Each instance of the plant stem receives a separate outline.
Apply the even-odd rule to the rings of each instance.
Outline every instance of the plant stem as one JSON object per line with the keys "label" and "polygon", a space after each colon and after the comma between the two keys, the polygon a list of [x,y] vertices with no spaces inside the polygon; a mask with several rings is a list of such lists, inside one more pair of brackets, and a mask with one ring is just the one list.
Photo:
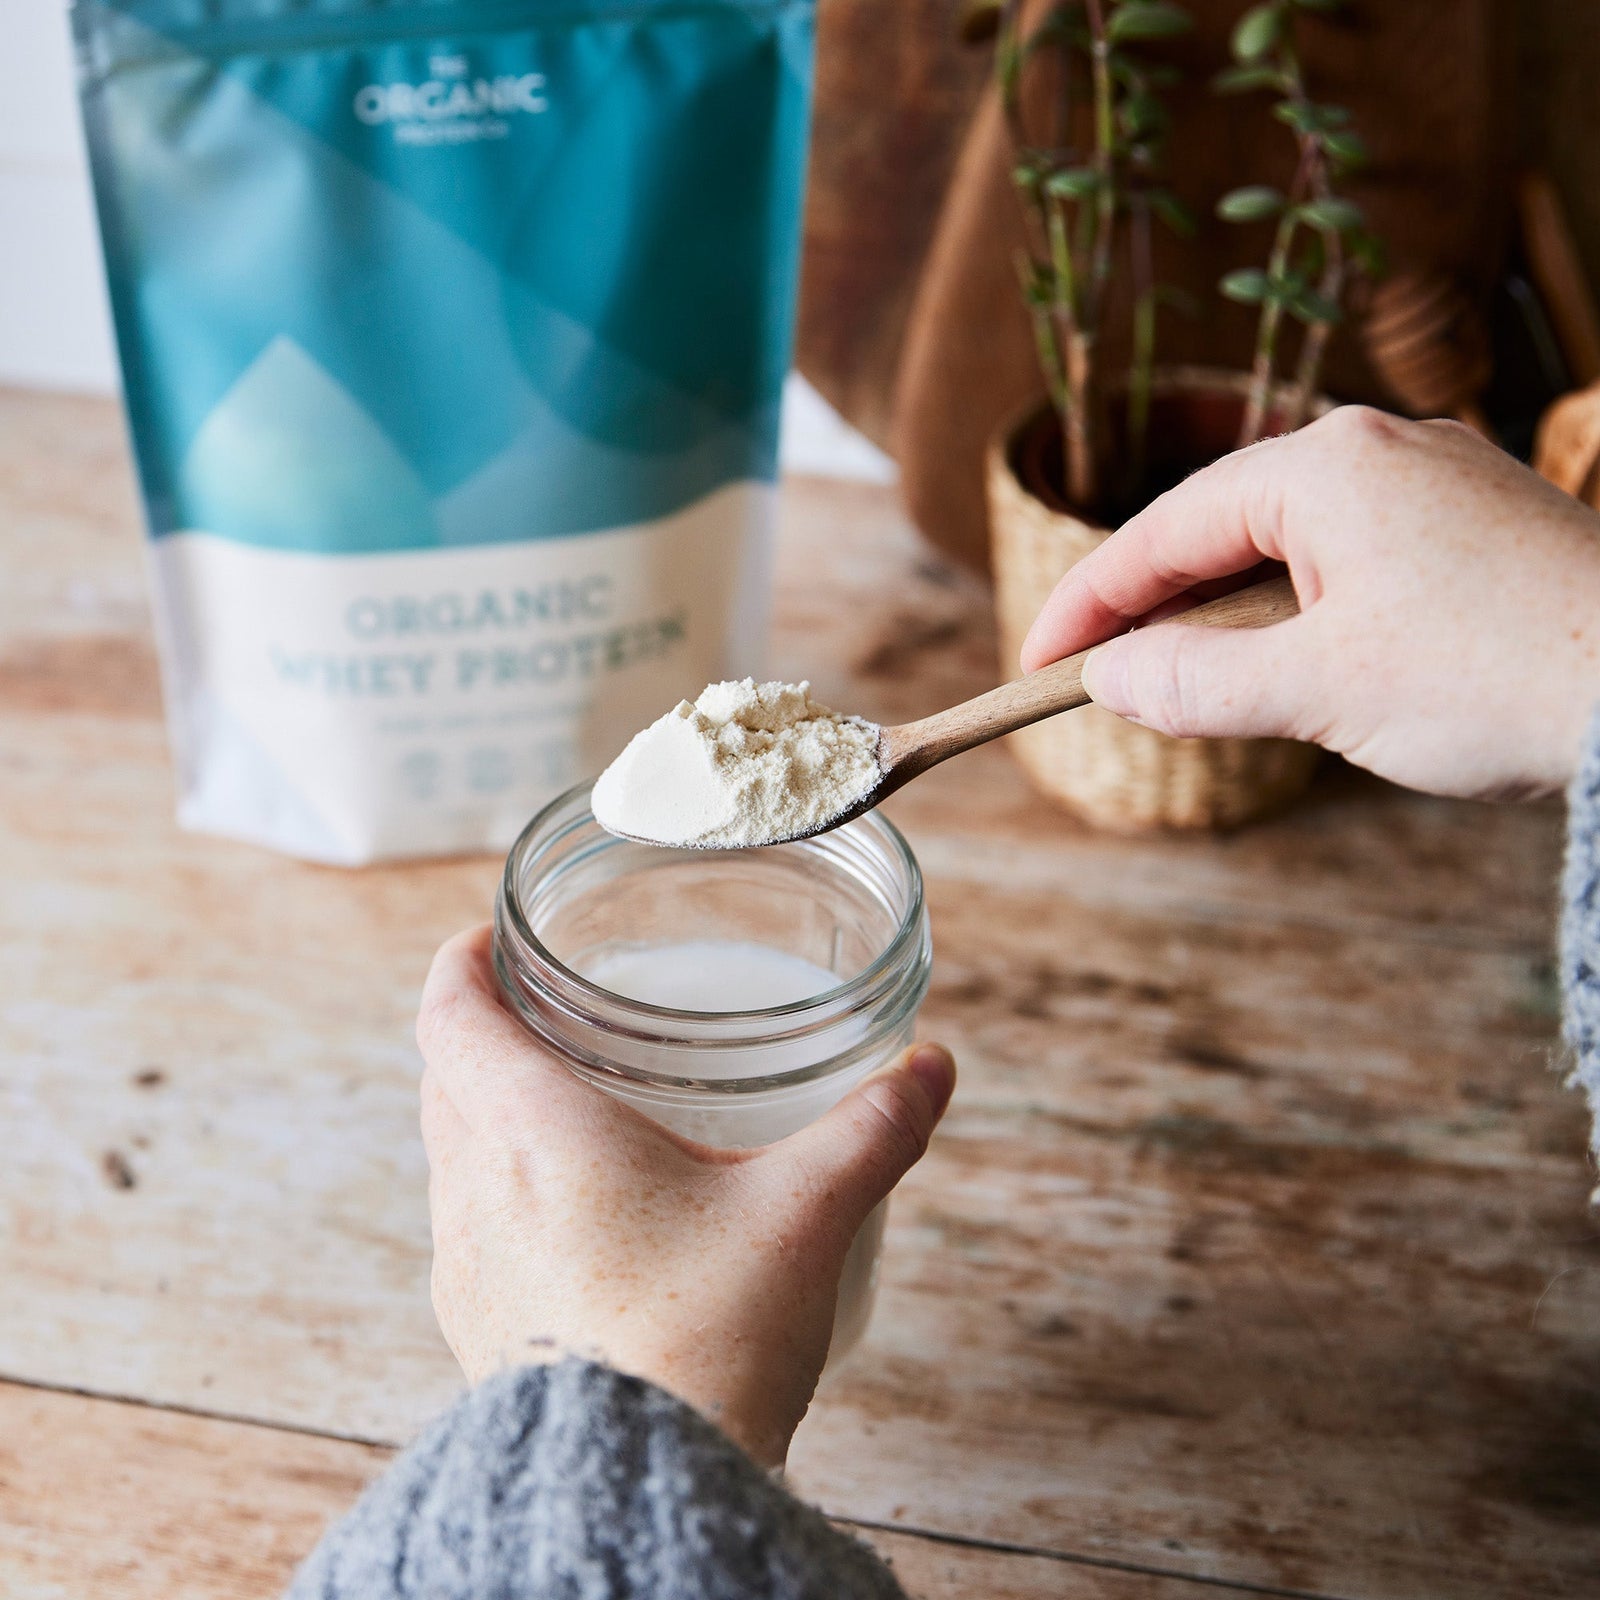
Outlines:
{"label": "plant stem", "polygon": [[1064,208],[1060,200],[1049,196],[1045,202],[1047,222],[1046,228],[1052,271],[1054,305],[1068,328],[1075,326],[1080,320],[1076,279]]}
{"label": "plant stem", "polygon": [[[1022,0],[1003,0],[995,47],[997,63],[1019,61],[1020,41],[1020,23]],[[1025,131],[1022,125],[1020,98],[1015,78],[1004,73],[998,86],[1003,112],[1015,149],[1020,150],[1025,142]]]}
{"label": "plant stem", "polygon": [[[1300,350],[1293,387],[1286,402],[1283,423],[1286,432],[1298,429],[1304,421],[1316,389],[1323,359],[1334,324],[1323,319],[1307,324]],[[1342,243],[1336,231],[1321,229],[1327,263],[1318,285],[1319,295],[1337,305],[1342,291],[1344,273]]]}
{"label": "plant stem", "polygon": [[[1100,180],[1092,208],[1085,206],[1080,214],[1078,246],[1087,278],[1075,284],[1075,324],[1066,330],[1066,385],[1069,401],[1062,415],[1065,487],[1070,502],[1084,509],[1092,508],[1098,498],[1098,388],[1093,331],[1099,327],[1115,226],[1114,113],[1109,41],[1106,35],[1103,0],[1085,0],[1085,16],[1090,32],[1094,127],[1093,168]],[[1065,227],[1060,234],[1065,246]]]}
{"label": "plant stem", "polygon": [[1133,347],[1129,370],[1127,404],[1127,431],[1129,493],[1136,493],[1146,472],[1149,415],[1154,357],[1156,311],[1150,209],[1142,194],[1131,197],[1131,262],[1134,291],[1133,324]]}
{"label": "plant stem", "polygon": [[[1261,438],[1272,385],[1277,333],[1282,313],[1282,302],[1276,292],[1270,291],[1261,308],[1247,402],[1237,441],[1237,448],[1244,448]],[[1290,202],[1278,224],[1267,267],[1269,282],[1278,284],[1285,276],[1297,223],[1293,214],[1293,192]]]}
{"label": "plant stem", "polygon": [[1094,167],[1102,179],[1096,198],[1096,217],[1090,291],[1093,297],[1085,320],[1091,325],[1098,325],[1101,303],[1109,277],[1117,198],[1114,182],[1115,119],[1110,60],[1111,47],[1106,35],[1102,0],[1086,0],[1085,13],[1090,28],[1094,115]]}
{"label": "plant stem", "polygon": [[[1244,448],[1261,438],[1272,388],[1277,338],[1283,307],[1278,293],[1270,292],[1262,305],[1246,406],[1235,448]],[[1305,198],[1309,174],[1309,152],[1302,142],[1300,157],[1276,231],[1267,266],[1269,284],[1281,284],[1287,274],[1293,241],[1298,224],[1295,212]]]}
{"label": "plant stem", "polygon": [[[1320,319],[1307,325],[1301,346],[1293,388],[1286,403],[1285,426],[1290,432],[1301,426],[1310,407],[1333,324]],[[1319,229],[1324,249],[1324,265],[1317,292],[1332,305],[1339,305],[1342,299],[1346,269],[1342,239],[1337,229]],[[1323,199],[1331,194],[1328,161],[1318,138],[1310,133],[1300,135],[1302,165],[1307,172],[1310,191],[1314,198]],[[1298,57],[1287,43],[1281,52],[1290,99],[1303,106],[1309,104]]]}
{"label": "plant stem", "polygon": [[1068,402],[1062,416],[1065,457],[1065,485],[1069,499],[1077,508],[1091,509],[1099,496],[1091,418],[1094,341],[1091,335],[1079,328],[1069,339],[1066,352],[1066,382]]}
{"label": "plant stem", "polygon": [[1023,296],[1030,309],[1030,322],[1033,330],[1038,358],[1052,405],[1059,412],[1066,403],[1065,377],[1051,308],[1034,302],[1031,292],[1032,265],[1025,252],[1018,251],[1016,269]]}
{"label": "plant stem", "polygon": [[1088,340],[1081,334],[1082,322],[1078,305],[1079,293],[1064,208],[1058,197],[1046,196],[1044,203],[1051,272],[1054,335],[1059,351],[1065,351],[1065,379],[1062,396],[1055,406],[1060,416],[1063,445],[1064,486],[1074,503],[1087,506],[1095,491],[1093,433],[1090,411],[1092,365],[1087,359]]}

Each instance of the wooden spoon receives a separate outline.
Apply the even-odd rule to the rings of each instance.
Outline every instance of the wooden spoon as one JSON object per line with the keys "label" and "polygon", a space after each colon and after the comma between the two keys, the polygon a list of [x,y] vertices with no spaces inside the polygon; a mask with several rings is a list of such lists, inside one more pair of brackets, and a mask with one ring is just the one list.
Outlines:
{"label": "wooden spoon", "polygon": [[[848,815],[858,815],[933,766],[967,750],[1057,714],[1091,703],[1082,683],[1082,666],[1091,651],[1086,649],[975,698],[915,722],[881,728],[878,751],[879,783]],[[1202,604],[1164,620],[1175,624],[1257,629],[1294,617],[1299,609],[1291,580],[1284,575]],[[825,825],[831,827],[848,818],[843,816]]]}
{"label": "wooden spoon", "polygon": [[[1090,703],[1082,683],[1082,665],[1091,651],[1084,650],[975,698],[913,723],[882,727],[878,736],[878,781],[849,807],[800,833],[764,842],[779,843],[827,832],[865,813],[917,776],[953,756],[1047,718]],[[1283,576],[1256,584],[1165,619],[1161,625],[1201,625],[1244,629],[1265,627],[1298,615],[1298,603],[1289,577]]]}

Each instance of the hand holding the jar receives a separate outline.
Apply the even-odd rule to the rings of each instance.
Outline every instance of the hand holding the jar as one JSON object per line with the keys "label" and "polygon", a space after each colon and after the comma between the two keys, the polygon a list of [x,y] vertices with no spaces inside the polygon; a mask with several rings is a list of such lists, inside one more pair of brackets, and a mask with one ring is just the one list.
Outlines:
{"label": "hand holding the jar", "polygon": [[1303,615],[1268,629],[1246,632],[1196,627],[1139,629],[1096,649],[1084,668],[1084,687],[1101,706],[1163,732],[1183,736],[1282,736],[1315,742],[1395,781],[1426,791],[1491,798],[1543,793],[1563,786],[1574,773],[1587,719],[1600,695],[1600,518],[1458,424],[1408,421],[1349,406],[1304,429],[1224,458],[1153,502],[1063,577],[1035,623],[1021,657],[1027,672],[1105,639],[1191,589],[1246,571],[1265,558],[1288,563]]}
{"label": "hand holding the jar", "polygon": [[579,1079],[541,1049],[500,1003],[491,964],[489,929],[479,928],[447,943],[435,959],[423,996],[417,1034],[427,1066],[420,1086],[434,1236],[433,1300],[444,1336],[473,1384],[501,1368],[580,1354],[649,1380],[698,1408],[763,1464],[781,1464],[826,1358],[844,1256],[865,1218],[923,1153],[954,1087],[954,1063],[942,1048],[921,1045],[863,1083],[816,1123],[759,1151],[711,1150],[680,1137]]}

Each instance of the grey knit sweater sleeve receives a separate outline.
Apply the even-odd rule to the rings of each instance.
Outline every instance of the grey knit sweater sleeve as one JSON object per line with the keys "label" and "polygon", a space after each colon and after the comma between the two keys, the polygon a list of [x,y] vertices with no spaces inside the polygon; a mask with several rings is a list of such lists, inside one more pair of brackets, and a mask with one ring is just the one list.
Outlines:
{"label": "grey knit sweater sleeve", "polygon": [[1561,979],[1564,1001],[1566,1038],[1576,1057],[1570,1081],[1586,1090],[1595,1119],[1591,1141],[1594,1154],[1600,1158],[1600,711],[1598,707],[1590,727],[1580,768],[1569,792],[1569,831],[1563,889],[1563,915],[1561,945]]}
{"label": "grey knit sweater sleeve", "polygon": [[291,1585],[289,1600],[906,1600],[894,1577],[872,1552],[796,1499],[690,1407],[645,1382],[589,1362],[571,1360],[501,1374],[464,1396],[373,1484],[351,1512],[327,1533]]}

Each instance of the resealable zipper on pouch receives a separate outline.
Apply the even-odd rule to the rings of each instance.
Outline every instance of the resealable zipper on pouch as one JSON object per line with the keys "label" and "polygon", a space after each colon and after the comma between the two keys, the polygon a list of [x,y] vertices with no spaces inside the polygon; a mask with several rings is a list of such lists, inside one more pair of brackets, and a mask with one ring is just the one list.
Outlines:
{"label": "resealable zipper on pouch", "polygon": [[780,389],[791,347],[812,54],[811,0],[643,0],[635,5],[429,0],[83,0],[74,9],[82,92],[130,423],[149,520],[151,563],[183,822],[331,863],[503,847],[542,800],[605,762],[666,700],[760,666]]}

